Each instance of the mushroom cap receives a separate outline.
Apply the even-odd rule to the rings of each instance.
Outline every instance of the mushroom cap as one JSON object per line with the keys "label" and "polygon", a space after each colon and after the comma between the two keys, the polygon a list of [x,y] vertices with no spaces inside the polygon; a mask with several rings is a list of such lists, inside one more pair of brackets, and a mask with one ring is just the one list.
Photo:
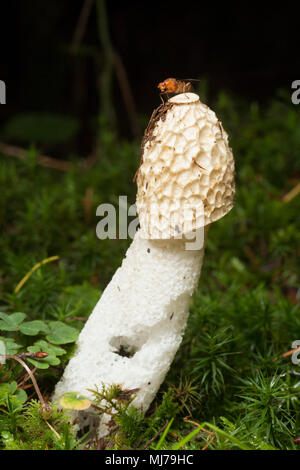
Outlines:
{"label": "mushroom cap", "polygon": [[233,208],[235,191],[234,176],[234,161],[232,152],[228,142],[228,136],[214,112],[199,100],[199,96],[193,93],[184,93],[175,96],[168,101],[164,111],[156,114],[152,123],[145,131],[143,150],[143,163],[139,171],[137,181],[138,189],[136,203],[143,237],[153,239],[179,238],[197,230],[219,219],[228,213]]}

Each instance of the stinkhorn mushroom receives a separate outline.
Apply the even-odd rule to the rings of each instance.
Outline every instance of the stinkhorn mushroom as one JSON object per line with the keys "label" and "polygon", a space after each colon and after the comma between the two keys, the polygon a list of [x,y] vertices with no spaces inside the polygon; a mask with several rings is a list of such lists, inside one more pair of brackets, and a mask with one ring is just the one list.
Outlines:
{"label": "stinkhorn mushroom", "polygon": [[[76,350],[55,390],[55,396],[59,397],[68,392],[78,392],[90,398],[89,389],[101,388],[102,384],[119,384],[125,389],[138,389],[133,404],[145,412],[154,398],[167,373],[182,339],[189,312],[190,299],[198,284],[204,252],[204,242],[208,225],[225,215],[233,207],[234,191],[234,162],[227,135],[213,111],[200,101],[199,96],[193,93],[182,93],[171,98],[153,117],[144,136],[142,154],[142,162],[137,179],[137,207],[140,225],[121,265],[106,288],[80,334]],[[105,434],[105,427],[102,421],[102,435]]]}

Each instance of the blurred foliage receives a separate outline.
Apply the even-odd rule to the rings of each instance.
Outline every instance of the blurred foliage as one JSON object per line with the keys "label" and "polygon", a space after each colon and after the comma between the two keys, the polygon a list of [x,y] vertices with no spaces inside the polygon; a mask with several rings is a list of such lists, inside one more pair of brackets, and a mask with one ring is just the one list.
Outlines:
{"label": "blurred foliage", "polygon": [[73,117],[52,113],[34,112],[36,113],[28,113],[18,114],[8,120],[1,133],[3,138],[18,142],[19,141],[31,144],[33,142],[39,144],[55,144],[67,141],[76,136],[79,130],[79,122]]}
{"label": "blurred foliage", "polygon": [[[300,117],[298,107],[291,105],[289,96],[281,92],[266,107],[236,99],[222,92],[215,101],[211,101],[208,93],[206,102],[216,111],[229,135],[236,162],[237,203],[231,213],[210,227],[203,269],[198,290],[193,297],[191,312],[183,342],[159,394],[145,417],[130,406],[120,406],[115,419],[116,429],[105,444],[109,448],[211,449],[296,449],[293,440],[300,435],[299,418],[300,368],[283,355],[300,336],[299,289],[300,194],[285,204],[281,198],[296,185],[300,176]],[[29,358],[39,372],[36,376],[43,395],[49,397],[73,351],[75,339],[103,290],[123,258],[130,240],[97,240],[95,229],[97,224],[96,207],[102,203],[118,204],[118,195],[128,195],[128,206],[135,202],[135,186],[131,182],[139,160],[139,143],[119,140],[100,119],[99,158],[90,170],[80,160],[74,159],[74,169],[66,173],[40,167],[34,159],[22,161],[0,155],[0,312],[0,332],[10,354],[44,350],[50,355],[43,359]],[[2,448],[80,448],[81,442],[63,415],[54,410],[50,424],[60,436],[56,435],[40,416],[30,388],[26,402],[21,365],[9,361],[0,368],[0,423]],[[57,254],[59,261],[43,265],[33,273],[17,294],[13,290],[35,264]],[[91,440],[89,448],[97,448],[97,444]]]}

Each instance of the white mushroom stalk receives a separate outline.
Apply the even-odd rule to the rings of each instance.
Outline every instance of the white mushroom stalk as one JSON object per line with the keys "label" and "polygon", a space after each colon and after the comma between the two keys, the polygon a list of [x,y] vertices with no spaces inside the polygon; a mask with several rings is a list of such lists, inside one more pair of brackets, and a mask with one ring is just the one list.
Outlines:
{"label": "white mushroom stalk", "polygon": [[[59,397],[68,392],[77,392],[87,397],[91,397],[90,389],[101,388],[102,384],[119,384],[125,389],[139,389],[133,403],[145,412],[156,394],[168,371],[182,340],[189,312],[190,299],[198,284],[204,253],[205,227],[225,215],[233,207],[234,187],[234,162],[227,135],[214,112],[200,102],[199,96],[193,93],[184,93],[171,98],[166,105],[157,112],[145,134],[142,165],[138,174],[137,206],[141,228],[136,234],[121,265],[106,288],[79,336],[76,350],[55,390],[55,396]],[[105,434],[104,424],[101,433]]]}

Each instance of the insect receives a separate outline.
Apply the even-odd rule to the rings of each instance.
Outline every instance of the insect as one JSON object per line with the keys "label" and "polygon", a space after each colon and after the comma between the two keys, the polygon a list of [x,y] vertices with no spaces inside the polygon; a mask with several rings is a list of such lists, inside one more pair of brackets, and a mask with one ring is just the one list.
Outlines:
{"label": "insect", "polygon": [[166,112],[172,107],[172,103],[164,103],[163,101],[163,104],[156,108],[153,112],[146,129],[142,140],[141,149],[141,158],[139,166],[135,174],[133,179],[133,183],[135,182],[139,171],[141,166],[143,162],[143,156],[145,144],[149,141],[151,141],[155,139],[153,135],[153,131],[156,124],[159,119],[164,119],[165,117]]}
{"label": "insect", "polygon": [[180,80],[173,78],[168,78],[162,82],[159,83],[157,87],[161,90],[160,96],[163,102],[162,94],[166,94],[168,98],[168,93],[177,94],[191,92],[193,89],[191,82],[194,81],[198,81],[200,80],[192,79],[180,79]]}

